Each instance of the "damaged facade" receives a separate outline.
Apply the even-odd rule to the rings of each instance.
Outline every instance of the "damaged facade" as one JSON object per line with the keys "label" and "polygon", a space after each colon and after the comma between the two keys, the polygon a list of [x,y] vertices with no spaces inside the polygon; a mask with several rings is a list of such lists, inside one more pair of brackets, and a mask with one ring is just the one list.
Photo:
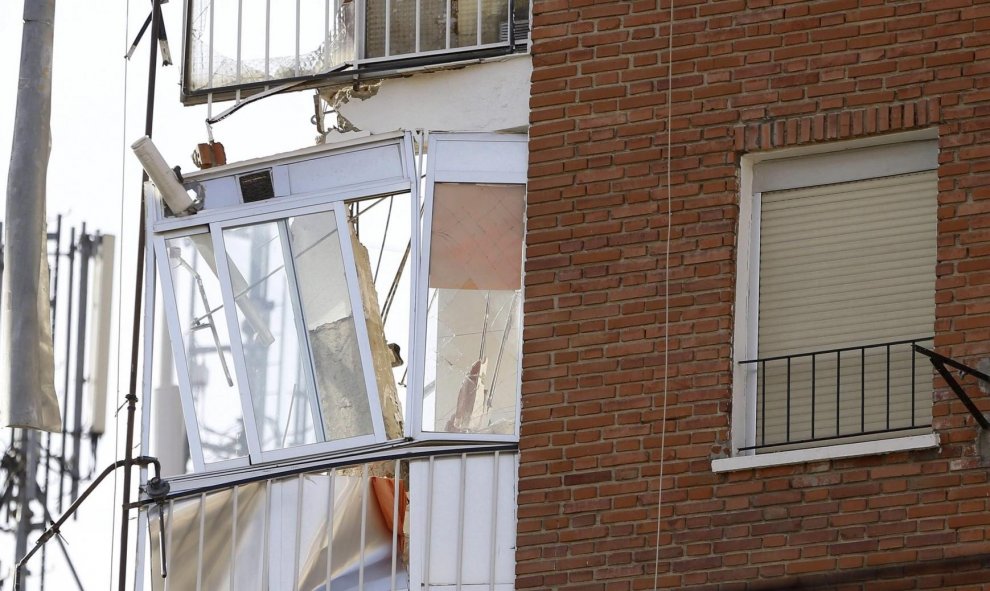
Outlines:
{"label": "damaged facade", "polygon": [[513,589],[514,585],[515,508],[523,295],[522,290],[529,77],[528,4],[520,1],[438,2],[422,0],[298,2],[292,14],[272,14],[257,56],[258,20],[246,3],[188,2],[184,100],[188,104],[257,94],[267,86],[316,87],[318,146],[186,174],[177,193],[148,184],[148,310],[156,309],[155,330],[147,330],[143,452],[160,458],[170,488],[166,496],[145,494],[136,581],[150,589]]}
{"label": "damaged facade", "polygon": [[[979,369],[988,353],[986,191],[990,154],[989,9],[981,3],[846,2],[535,2],[531,5],[390,0],[318,9],[319,31],[304,37],[306,1],[298,4],[295,44],[248,59],[202,21],[192,21],[184,99],[191,103],[280,83],[315,87],[333,111],[319,127],[321,146],[187,175],[186,184],[205,204],[194,216],[176,217],[161,207],[150,212],[159,306],[155,371],[146,376],[145,450],[165,463],[173,490],[162,503],[146,498],[142,535],[150,551],[137,570],[152,588],[393,589],[964,589],[989,582],[986,435],[946,380],[958,382],[979,410],[990,405],[971,372],[938,378],[930,359]],[[217,19],[209,3],[190,2],[199,18]]]}

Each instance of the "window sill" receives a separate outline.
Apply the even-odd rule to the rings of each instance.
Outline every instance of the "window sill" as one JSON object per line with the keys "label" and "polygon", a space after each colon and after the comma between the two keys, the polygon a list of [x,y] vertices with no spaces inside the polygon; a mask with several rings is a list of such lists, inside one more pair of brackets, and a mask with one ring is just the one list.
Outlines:
{"label": "window sill", "polygon": [[939,439],[936,433],[873,441],[845,444],[823,447],[718,459],[712,460],[712,471],[718,473],[765,467],[879,454],[890,453],[900,451],[935,448],[939,446]]}

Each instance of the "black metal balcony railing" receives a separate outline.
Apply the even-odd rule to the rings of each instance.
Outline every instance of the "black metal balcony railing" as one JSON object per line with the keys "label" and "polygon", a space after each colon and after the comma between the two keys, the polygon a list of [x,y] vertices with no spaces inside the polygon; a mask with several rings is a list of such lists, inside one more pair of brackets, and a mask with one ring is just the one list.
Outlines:
{"label": "black metal balcony railing", "polygon": [[742,365],[752,365],[756,374],[756,431],[755,444],[739,450],[764,450],[783,447],[810,447],[827,442],[873,436],[880,438],[890,434],[930,427],[930,398],[932,369],[928,361],[915,347],[919,343],[931,341],[930,337],[777,356],[741,361]]}

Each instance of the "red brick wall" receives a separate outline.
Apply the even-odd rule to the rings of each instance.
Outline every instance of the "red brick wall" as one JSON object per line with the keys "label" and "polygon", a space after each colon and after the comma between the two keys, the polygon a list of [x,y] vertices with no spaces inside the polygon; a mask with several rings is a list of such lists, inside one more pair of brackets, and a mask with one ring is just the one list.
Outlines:
{"label": "red brick wall", "polygon": [[[990,468],[980,467],[973,420],[939,381],[932,413],[941,449],[714,474],[710,460],[727,454],[730,439],[731,363],[739,159],[748,152],[935,126],[940,138],[936,348],[973,365],[990,350],[990,1],[950,0],[924,2],[863,0],[795,1],[675,0],[671,144],[670,367],[662,516],[656,515],[663,355],[663,259],[666,229],[668,1],[650,1],[534,0],[530,156],[517,580],[519,589],[627,590],[653,588],[656,526],[660,527],[659,587],[697,589],[779,588],[990,589]],[[990,396],[981,393],[965,380],[983,410],[990,411]]]}

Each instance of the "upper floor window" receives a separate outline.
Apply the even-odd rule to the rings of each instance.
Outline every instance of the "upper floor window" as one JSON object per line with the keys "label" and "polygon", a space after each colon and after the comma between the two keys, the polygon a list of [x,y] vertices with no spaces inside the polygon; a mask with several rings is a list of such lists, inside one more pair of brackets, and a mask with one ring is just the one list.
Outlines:
{"label": "upper floor window", "polygon": [[387,67],[435,64],[455,60],[469,52],[474,57],[492,56],[525,49],[529,34],[529,0],[297,0],[285,3],[227,0],[192,0],[188,3],[185,28],[185,65],[183,75],[184,101],[211,93],[263,87],[275,82],[325,78],[335,73],[382,69]]}
{"label": "upper floor window", "polygon": [[873,147],[854,147],[822,154],[763,160],[752,165],[750,193],[744,194],[740,222],[735,344],[733,450],[740,456],[867,442],[930,433],[932,372],[928,361],[914,352],[913,343],[929,344],[934,330],[937,201],[936,148],[935,141],[912,141]]}
{"label": "upper floor window", "polygon": [[431,134],[425,183],[420,184],[410,134],[367,140],[345,148],[320,148],[187,175],[185,186],[203,199],[205,207],[194,215],[173,218],[162,206],[149,208],[158,270],[192,466],[195,472],[348,451],[408,438],[514,441],[518,435],[522,251],[526,158],[525,136],[478,134]]}

